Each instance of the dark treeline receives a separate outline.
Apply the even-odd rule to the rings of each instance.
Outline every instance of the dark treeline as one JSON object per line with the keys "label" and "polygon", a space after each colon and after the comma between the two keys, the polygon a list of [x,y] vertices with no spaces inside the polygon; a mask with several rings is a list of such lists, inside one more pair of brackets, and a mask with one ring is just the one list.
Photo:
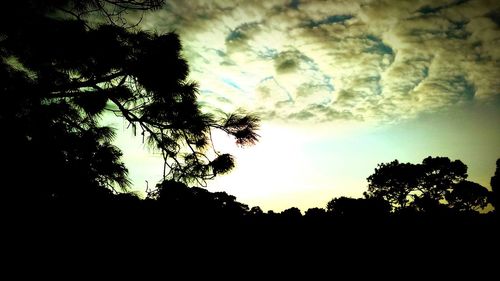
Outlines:
{"label": "dark treeline", "polygon": [[[496,206],[498,194],[498,175],[500,171],[500,158],[497,162],[496,172],[491,179],[492,191],[476,183],[466,180],[467,167],[459,160],[452,161],[445,157],[428,157],[420,164],[400,163],[396,160],[392,162],[380,164],[373,174],[368,177],[369,186],[364,198],[337,197],[329,201],[325,208],[317,207],[308,209],[303,214],[296,206],[277,213],[272,210],[265,212],[258,206],[252,207],[237,201],[236,197],[224,192],[211,192],[201,187],[190,187],[183,183],[167,179],[161,183],[143,199],[132,193],[115,193],[111,191],[96,193],[90,198],[86,196],[76,196],[70,200],[30,201],[30,205],[18,204],[11,209],[22,213],[24,208],[28,207],[25,218],[66,218],[70,213],[81,219],[94,219],[98,222],[151,224],[161,227],[172,225],[206,225],[278,228],[308,228],[313,227],[328,228],[349,225],[353,227],[378,226],[376,227],[422,225],[438,227],[473,224],[492,226],[497,220],[497,212],[488,205]],[[411,169],[404,172],[400,169]]]}

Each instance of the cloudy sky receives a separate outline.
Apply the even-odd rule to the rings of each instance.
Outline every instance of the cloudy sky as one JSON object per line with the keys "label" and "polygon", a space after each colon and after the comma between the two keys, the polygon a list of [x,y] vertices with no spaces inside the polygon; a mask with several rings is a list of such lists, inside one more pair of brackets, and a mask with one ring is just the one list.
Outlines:
{"label": "cloudy sky", "polygon": [[[162,10],[146,15],[142,23],[144,29],[159,32],[174,31],[180,34],[184,48],[184,55],[191,67],[191,78],[199,82],[201,91],[199,99],[206,110],[221,109],[227,111],[242,108],[259,114],[263,120],[260,143],[253,148],[238,149],[222,136],[217,137],[216,149],[232,151],[237,157],[237,170],[208,184],[209,191],[222,190],[234,195],[243,203],[277,211],[296,206],[304,210],[314,206],[324,207],[327,201],[338,196],[360,197],[367,187],[366,180],[378,163],[395,160],[417,163],[429,155],[459,159],[469,166],[470,179],[489,187],[489,179],[493,174],[496,160],[500,155],[500,2],[467,0],[378,1],[374,0],[327,1],[311,0],[196,1],[167,0],[167,4]],[[144,189],[146,179],[152,184],[161,176],[161,159],[145,153],[138,139],[125,155],[138,190]]]}

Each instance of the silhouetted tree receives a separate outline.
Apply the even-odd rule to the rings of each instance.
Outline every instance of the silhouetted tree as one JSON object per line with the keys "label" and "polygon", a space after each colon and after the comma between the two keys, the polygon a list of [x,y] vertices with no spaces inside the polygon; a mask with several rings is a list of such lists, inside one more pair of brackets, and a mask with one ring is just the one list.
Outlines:
{"label": "silhouetted tree", "polygon": [[[389,202],[396,210],[400,211],[408,207],[420,212],[434,213],[445,212],[447,207],[452,207],[457,210],[465,210],[467,207],[461,205],[457,200],[461,202],[464,200],[475,206],[483,206],[483,192],[472,183],[463,183],[467,177],[467,166],[459,160],[452,161],[446,157],[426,157],[421,164],[400,163],[396,160],[386,164],[381,164],[376,168],[375,173],[368,178],[369,185],[368,190],[364,195],[368,198],[380,198]],[[455,200],[452,204],[446,205],[446,199]],[[470,200],[479,200],[474,203]],[[454,191],[455,187],[460,190]],[[473,193],[466,195],[467,192]],[[471,199],[477,195],[477,198]]]}
{"label": "silhouetted tree", "polygon": [[185,217],[207,217],[223,219],[226,218],[240,218],[246,215],[249,211],[248,206],[236,201],[236,197],[223,192],[210,192],[206,189],[195,187],[189,187],[183,183],[170,180],[166,180],[158,184],[157,188],[148,195],[148,198],[156,201],[161,209],[170,214],[176,215],[180,218]]}
{"label": "silhouetted tree", "polygon": [[275,212],[272,210],[267,210],[269,211],[265,214],[271,217],[276,216],[276,212]]}
{"label": "silhouetted tree", "polygon": [[288,221],[295,221],[301,218],[302,216],[301,210],[296,207],[292,207],[285,210],[280,213],[281,218],[282,218]]}
{"label": "silhouetted tree", "polygon": [[391,161],[393,162],[379,164],[372,175],[367,178],[368,184],[369,182],[368,191],[364,193],[366,198],[378,198],[383,199],[390,203],[393,207],[397,209],[406,207],[410,199],[409,195],[417,188],[419,181],[418,181],[421,170],[419,166],[411,163],[401,163],[397,160]]}
{"label": "silhouetted tree", "polygon": [[[103,0],[82,1],[76,0],[42,1],[21,0],[7,2],[6,7],[11,17],[0,18],[0,96],[2,103],[0,110],[0,129],[11,136],[3,148],[4,161],[9,167],[6,172],[12,179],[9,185],[19,190],[26,189],[25,194],[33,194],[33,189],[44,189],[42,197],[50,199],[57,196],[70,185],[79,190],[87,189],[91,186],[113,189],[117,186],[124,189],[129,185],[126,168],[120,160],[121,151],[111,144],[114,136],[112,129],[99,125],[103,113],[110,112],[122,117],[129,123],[134,133],[138,132],[149,145],[162,153],[164,161],[164,178],[184,182],[196,182],[203,185],[207,180],[230,171],[234,166],[233,156],[213,150],[211,134],[214,129],[234,136],[238,145],[250,145],[257,141],[258,118],[242,111],[216,115],[202,112],[197,102],[198,86],[187,78],[189,70],[186,60],[181,56],[181,43],[176,33],[153,34],[128,28],[115,20],[129,10],[146,10],[159,7],[162,1],[143,1]],[[32,176],[23,182],[22,175],[28,171]],[[104,20],[98,18],[96,13],[104,15]],[[17,23],[9,22],[14,17]]]}
{"label": "silhouetted tree", "polygon": [[490,184],[491,184],[492,191],[490,197],[490,203],[495,207],[495,211],[499,214],[499,209],[498,209],[500,202],[500,160],[499,158],[496,162],[496,168],[494,176],[492,176]]}
{"label": "silhouetted tree", "polygon": [[334,216],[340,217],[353,218],[367,218],[382,217],[387,215],[390,213],[391,207],[387,201],[381,199],[375,198],[363,199],[365,198],[358,198],[340,197],[333,199],[327,203],[327,211]]}
{"label": "silhouetted tree", "polygon": [[452,161],[447,157],[431,157],[429,156],[422,161],[420,174],[414,176],[419,176],[418,190],[420,191],[420,195],[417,194],[414,202],[416,207],[421,209],[432,208],[432,206],[438,206],[440,203],[455,185],[467,178],[467,166],[459,160]]}
{"label": "silhouetted tree", "polygon": [[467,166],[459,160],[452,161],[447,157],[431,157],[429,156],[423,160],[421,164],[419,164],[420,169],[420,173],[415,175],[418,179],[418,185],[414,194],[412,194],[413,200],[411,206],[420,212],[433,213],[435,214],[447,212],[447,208],[453,206],[445,204],[446,197],[456,187],[458,183],[464,181],[467,177]]}
{"label": "silhouetted tree", "polygon": [[450,207],[456,210],[461,211],[478,211],[486,207],[488,203],[488,199],[489,191],[484,187],[479,184],[464,180],[454,185],[451,191],[447,192],[446,199]]}
{"label": "silhouetted tree", "polygon": [[356,203],[356,199],[342,196],[342,197],[332,199],[332,200],[327,203],[327,211],[337,216],[346,216],[354,214],[358,212],[359,211],[357,207],[358,207]]}
{"label": "silhouetted tree", "polygon": [[253,207],[249,210],[249,212],[250,214],[256,216],[262,216],[264,213],[260,207],[259,206],[255,206]]}
{"label": "silhouetted tree", "polygon": [[[411,209],[416,212],[432,214],[436,214],[441,213],[447,211],[448,207],[438,200],[428,194],[424,193],[417,194],[412,194],[413,201],[409,205],[408,209]],[[411,212],[411,210],[406,210],[407,212]]]}
{"label": "silhouetted tree", "polygon": [[238,218],[246,215],[249,211],[249,207],[245,204],[243,204],[237,201],[235,196],[227,194],[226,192],[214,192],[212,198],[213,203],[214,201],[214,208],[219,215],[225,217]]}
{"label": "silhouetted tree", "polygon": [[309,219],[310,218],[322,218],[326,216],[326,210],[322,208],[315,207],[313,208],[309,208],[305,213],[305,217]]}

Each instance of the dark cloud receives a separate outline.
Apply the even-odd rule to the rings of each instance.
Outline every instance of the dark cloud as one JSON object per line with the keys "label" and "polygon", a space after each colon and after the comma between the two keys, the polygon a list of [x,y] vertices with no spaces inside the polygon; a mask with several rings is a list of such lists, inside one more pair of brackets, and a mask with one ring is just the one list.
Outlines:
{"label": "dark cloud", "polygon": [[304,110],[297,113],[293,113],[288,115],[288,119],[304,121],[315,119],[316,115],[306,110]]}
{"label": "dark cloud", "polygon": [[308,106],[307,110],[313,113],[317,117],[316,121],[324,122],[336,120],[355,120],[362,121],[362,116],[353,114],[353,112],[346,110],[340,110],[330,107],[332,106],[318,104]]}
{"label": "dark cloud", "polygon": [[500,27],[500,9],[496,9],[498,10],[494,10],[486,14],[493,22],[495,22],[498,27]]}
{"label": "dark cloud", "polygon": [[278,109],[283,108],[287,108],[293,105],[294,104],[293,100],[289,99],[290,100],[285,100],[276,102],[274,105],[274,107]]}
{"label": "dark cloud", "polygon": [[301,55],[299,52],[295,51],[286,51],[281,53],[276,57],[274,61],[275,67],[277,73],[284,73],[295,72],[300,67],[301,59]]}
{"label": "dark cloud", "polygon": [[357,98],[359,98],[360,94],[353,91],[344,90],[340,90],[337,95],[336,101],[334,101],[338,104],[345,105],[347,105],[351,103],[355,103]]}
{"label": "dark cloud", "polygon": [[318,27],[323,25],[338,24],[345,24],[345,22],[353,18],[353,16],[351,15],[331,15],[319,20],[311,20],[313,19],[308,20],[302,25],[303,27],[312,28]]}
{"label": "dark cloud", "polygon": [[253,22],[249,23],[245,23],[236,27],[236,28],[230,31],[226,38],[226,42],[230,43],[232,42],[249,40],[251,36],[251,33],[257,31],[258,29],[259,23],[257,22]]}
{"label": "dark cloud", "polygon": [[300,0],[291,0],[289,4],[289,7],[293,9],[299,9],[300,4]]}
{"label": "dark cloud", "polygon": [[418,9],[417,12],[426,15],[439,13],[441,10],[446,9],[469,2],[469,0],[455,0],[450,3],[442,4],[437,3],[433,3],[429,5],[426,5]]}

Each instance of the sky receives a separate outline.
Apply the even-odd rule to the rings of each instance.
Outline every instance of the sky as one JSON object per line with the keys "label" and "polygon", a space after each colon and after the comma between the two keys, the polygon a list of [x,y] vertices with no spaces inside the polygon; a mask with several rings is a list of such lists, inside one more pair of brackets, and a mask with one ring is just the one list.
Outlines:
{"label": "sky", "polygon": [[[258,114],[262,118],[261,139],[257,145],[249,148],[238,148],[225,136],[217,134],[215,146],[218,150],[231,152],[236,156],[237,166],[232,173],[209,182],[207,188],[211,191],[224,191],[237,197],[238,201],[267,210],[281,211],[291,207],[298,207],[304,211],[312,207],[325,207],[328,201],[339,196],[361,197],[367,186],[366,178],[372,174],[377,164],[398,159],[403,162],[420,163],[426,156],[444,156],[462,160],[469,168],[469,179],[489,188],[489,181],[494,172],[496,160],[500,155],[500,1],[438,1],[352,0],[346,1],[292,0],[244,1],[168,0],[164,8],[144,16],[141,27],[152,32],[178,32],[183,44],[183,54],[190,66],[190,79],[198,81],[200,88],[199,100],[205,111],[220,109],[228,112],[241,108]],[[140,139],[134,137],[121,120],[114,124],[122,132],[117,142],[124,147],[124,158],[137,191],[144,191],[147,182],[151,188],[162,178],[162,159],[146,150]]]}

